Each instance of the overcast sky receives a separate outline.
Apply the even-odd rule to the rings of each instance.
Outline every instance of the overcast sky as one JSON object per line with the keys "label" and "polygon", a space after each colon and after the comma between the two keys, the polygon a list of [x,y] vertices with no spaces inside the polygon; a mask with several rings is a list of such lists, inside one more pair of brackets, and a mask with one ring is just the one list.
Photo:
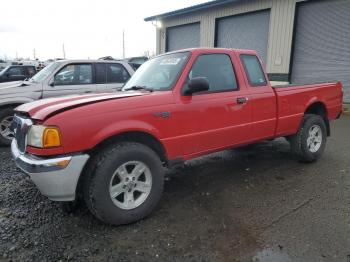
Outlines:
{"label": "overcast sky", "polygon": [[44,60],[50,58],[63,57],[62,45],[65,44],[66,58],[97,58],[108,55],[118,58],[122,58],[122,33],[124,28],[125,34],[126,57],[143,55],[145,51],[155,52],[155,27],[149,22],[143,22],[145,17],[194,5],[200,3],[207,2],[207,0],[28,0],[10,0],[1,2],[0,21],[0,58],[15,58],[17,51],[18,57],[33,58],[33,49],[35,48],[37,58]]}

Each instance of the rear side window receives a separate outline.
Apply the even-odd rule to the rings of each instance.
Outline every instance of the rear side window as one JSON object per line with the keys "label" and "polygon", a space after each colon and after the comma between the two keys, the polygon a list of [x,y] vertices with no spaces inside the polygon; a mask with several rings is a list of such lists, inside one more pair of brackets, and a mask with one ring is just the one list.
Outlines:
{"label": "rear side window", "polygon": [[232,64],[231,59],[228,55],[224,54],[209,54],[207,55],[202,55],[198,57],[191,70],[188,77],[190,79],[197,77],[204,77],[208,80],[209,84],[209,92],[219,92],[223,91],[238,90],[236,78],[233,68]]}
{"label": "rear side window", "polygon": [[107,64],[107,83],[125,83],[130,77],[129,73],[126,70],[122,65],[114,63],[115,64]]}
{"label": "rear side window", "polygon": [[34,67],[27,67],[27,74],[28,76],[32,76],[36,73]]}
{"label": "rear side window", "polygon": [[129,60],[130,63],[139,64],[141,65],[142,64],[148,60],[147,58],[134,58]]}
{"label": "rear side window", "polygon": [[249,82],[251,86],[266,86],[267,82],[263,71],[260,63],[258,59],[255,55],[240,55],[240,57],[244,67],[246,75],[247,75]]}

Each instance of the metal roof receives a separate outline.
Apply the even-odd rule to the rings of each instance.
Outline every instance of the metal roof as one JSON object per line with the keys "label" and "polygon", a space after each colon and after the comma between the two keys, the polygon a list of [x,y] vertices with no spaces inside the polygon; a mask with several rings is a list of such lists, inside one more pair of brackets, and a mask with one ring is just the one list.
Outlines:
{"label": "metal roof", "polygon": [[249,0],[214,0],[208,2],[196,5],[181,9],[153,16],[145,18],[144,21],[152,21],[165,18],[186,14],[191,12],[198,11],[206,9],[223,5],[233,3],[247,1]]}

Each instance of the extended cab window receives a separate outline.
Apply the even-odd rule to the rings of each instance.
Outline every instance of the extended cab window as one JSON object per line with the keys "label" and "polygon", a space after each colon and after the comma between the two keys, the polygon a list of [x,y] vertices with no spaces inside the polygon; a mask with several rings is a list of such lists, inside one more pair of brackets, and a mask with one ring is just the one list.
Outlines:
{"label": "extended cab window", "polygon": [[188,80],[189,80],[195,77],[204,77],[208,80],[209,84],[209,92],[216,92],[233,90],[237,90],[237,83],[231,60],[229,56],[225,54],[210,54],[199,56],[193,65],[191,70],[188,76]]}
{"label": "extended cab window", "polygon": [[92,68],[91,64],[69,64],[64,67],[56,74],[54,78],[54,82],[55,86],[64,85],[74,85],[91,84],[92,82]]}
{"label": "extended cab window", "polygon": [[247,75],[249,82],[251,86],[266,86],[267,82],[262,68],[260,63],[258,59],[255,55],[241,55],[240,57],[244,67],[246,75]]}

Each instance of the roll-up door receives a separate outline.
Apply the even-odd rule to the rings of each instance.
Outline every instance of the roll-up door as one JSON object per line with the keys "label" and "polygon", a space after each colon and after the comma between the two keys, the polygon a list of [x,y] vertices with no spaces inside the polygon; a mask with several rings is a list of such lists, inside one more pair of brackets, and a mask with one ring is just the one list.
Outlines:
{"label": "roll-up door", "polygon": [[264,10],[256,12],[237,15],[234,16],[221,18],[217,20],[216,29],[217,27],[216,38],[216,46],[219,47],[229,48],[246,49],[250,49],[257,50],[266,64],[269,30],[270,10]]}
{"label": "roll-up door", "polygon": [[200,23],[192,23],[194,24],[190,24],[172,27],[168,27],[166,30],[166,52],[171,51],[188,48],[199,47],[200,43]]}
{"label": "roll-up door", "polygon": [[292,69],[291,74],[291,81],[296,84],[339,80],[343,82],[344,90],[344,98],[346,102],[350,102],[350,0],[323,0],[302,3],[298,4],[297,9],[295,34]]}

